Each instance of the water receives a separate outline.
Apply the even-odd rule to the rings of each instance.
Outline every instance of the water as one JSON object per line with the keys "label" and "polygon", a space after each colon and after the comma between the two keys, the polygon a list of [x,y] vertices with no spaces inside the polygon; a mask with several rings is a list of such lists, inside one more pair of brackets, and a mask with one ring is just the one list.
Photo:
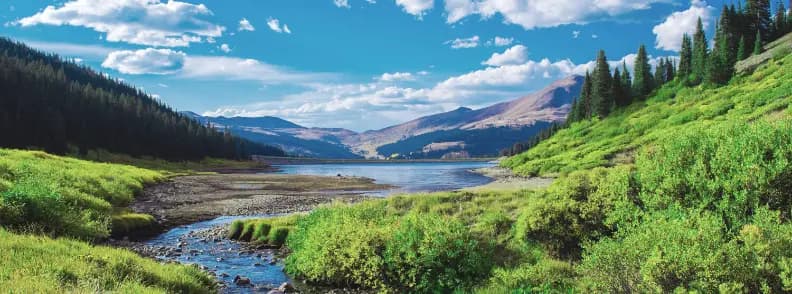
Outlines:
{"label": "water", "polygon": [[[175,248],[182,242],[186,243],[181,248],[183,254],[175,256],[160,256],[161,259],[177,261],[186,264],[197,264],[205,267],[216,275],[218,279],[224,282],[228,287],[222,290],[223,293],[251,293],[266,292],[261,286],[268,288],[276,287],[282,283],[290,281],[283,271],[283,265],[279,263],[270,264],[274,252],[267,250],[251,253],[244,253],[239,243],[225,239],[215,242],[191,233],[222,225],[227,226],[234,220],[257,217],[243,216],[225,216],[211,220],[175,228],[147,242],[150,246],[163,246]],[[384,191],[375,191],[368,194],[379,196],[385,196],[401,193],[428,192],[454,190],[490,183],[491,179],[472,172],[473,169],[492,166],[492,163],[470,162],[458,163],[377,163],[289,165],[279,166],[280,173],[293,174],[336,176],[340,175],[373,178],[377,183],[393,185],[398,187]],[[238,287],[232,281],[236,275],[248,277],[256,287]]]}
{"label": "water", "polygon": [[402,193],[448,191],[487,184],[493,180],[470,170],[493,166],[493,163],[481,162],[454,162],[452,163],[365,163],[343,164],[322,164],[288,165],[278,166],[280,173],[291,174],[314,175],[334,176],[338,175],[364,177],[375,179],[377,183],[392,185],[398,187],[390,190],[373,192],[368,194],[379,196],[385,196]]}

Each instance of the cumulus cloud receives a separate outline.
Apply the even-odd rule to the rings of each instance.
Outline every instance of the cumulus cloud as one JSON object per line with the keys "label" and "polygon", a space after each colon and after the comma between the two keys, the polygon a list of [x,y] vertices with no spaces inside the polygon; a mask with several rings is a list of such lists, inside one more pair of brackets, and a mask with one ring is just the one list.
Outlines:
{"label": "cumulus cloud", "polygon": [[379,77],[377,79],[384,82],[403,81],[411,81],[415,80],[415,78],[412,73],[406,72],[397,72],[393,73],[385,73],[383,74]]}
{"label": "cumulus cloud", "polygon": [[135,51],[127,50],[111,52],[103,62],[102,67],[113,69],[125,74],[171,74],[180,71],[185,64],[186,54],[182,52],[169,49],[158,49],[149,48]]}
{"label": "cumulus cloud", "polygon": [[696,31],[697,20],[701,17],[705,30],[708,26],[713,16],[714,7],[710,6],[705,2],[701,0],[692,0],[691,5],[687,10],[674,12],[666,18],[664,22],[654,27],[652,31],[656,36],[655,48],[671,51],[679,51],[681,47],[682,35],[687,34],[691,35]]}
{"label": "cumulus cloud", "polygon": [[576,30],[572,32],[572,35],[574,39],[576,39],[580,36],[581,32],[582,31],[578,31]]}
{"label": "cumulus cloud", "polygon": [[349,5],[348,0],[333,0],[335,5],[338,7],[343,8],[350,8],[351,6]]}
{"label": "cumulus cloud", "polygon": [[498,14],[502,16],[505,23],[519,25],[527,30],[537,28],[553,27],[566,24],[584,24],[597,17],[618,15],[630,11],[648,9],[652,3],[661,2],[671,2],[667,0],[579,0],[569,1],[547,0],[446,0],[445,5],[446,19],[447,23],[455,23],[471,15],[479,15],[486,20]]}
{"label": "cumulus cloud", "polygon": [[291,34],[291,30],[289,28],[286,24],[281,25],[279,20],[275,18],[269,18],[267,22],[268,27],[273,31],[274,31],[278,33],[284,33]]}
{"label": "cumulus cloud", "polygon": [[455,49],[472,48],[478,47],[480,39],[478,35],[468,38],[457,38],[453,40],[446,41],[444,44],[451,44],[451,48]]}
{"label": "cumulus cloud", "polygon": [[151,46],[176,47],[187,46],[191,43],[202,42],[203,38],[220,37],[225,28],[203,19],[213,14],[204,4],[193,4],[172,0],[165,2],[158,0],[132,0],[118,1],[96,0],[71,0],[60,6],[48,6],[43,10],[31,16],[20,19],[14,23],[26,27],[40,25],[70,26],[85,27],[106,34],[105,40],[112,42],[123,42]]}
{"label": "cumulus cloud", "polygon": [[217,80],[256,81],[265,84],[310,84],[319,81],[331,81],[335,79],[334,75],[323,73],[305,73],[270,64],[253,59],[249,59],[220,56],[188,56],[185,61],[182,69],[177,75],[182,78]]}
{"label": "cumulus cloud", "polygon": [[524,63],[527,59],[528,55],[528,51],[526,46],[520,45],[516,45],[500,53],[495,53],[487,60],[481,63],[484,65],[497,66],[520,64]]}
{"label": "cumulus cloud", "polygon": [[250,23],[250,21],[245,18],[244,18],[240,20],[238,30],[241,31],[255,31],[255,27]]}
{"label": "cumulus cloud", "polygon": [[227,44],[223,44],[219,47],[220,49],[220,50],[226,53],[228,53],[232,51],[229,45]]}
{"label": "cumulus cloud", "polygon": [[417,17],[421,18],[426,12],[434,7],[434,0],[396,0],[396,4],[402,7],[403,10],[408,13]]}

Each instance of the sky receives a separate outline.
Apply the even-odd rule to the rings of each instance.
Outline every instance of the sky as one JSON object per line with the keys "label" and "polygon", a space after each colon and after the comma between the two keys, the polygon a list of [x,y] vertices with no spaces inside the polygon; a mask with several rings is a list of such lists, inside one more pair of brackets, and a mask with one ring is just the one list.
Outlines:
{"label": "sky", "polygon": [[644,43],[653,59],[677,55],[682,34],[694,31],[696,18],[702,18],[710,38],[721,7],[730,0],[293,0],[4,0],[0,6],[0,34],[44,51],[56,53],[136,86],[178,110],[213,116],[277,116],[308,127],[341,127],[359,131],[375,129],[463,106],[477,108],[522,97],[570,74],[580,74],[591,68],[598,49],[604,49],[613,65],[624,61],[630,66],[639,45]]}

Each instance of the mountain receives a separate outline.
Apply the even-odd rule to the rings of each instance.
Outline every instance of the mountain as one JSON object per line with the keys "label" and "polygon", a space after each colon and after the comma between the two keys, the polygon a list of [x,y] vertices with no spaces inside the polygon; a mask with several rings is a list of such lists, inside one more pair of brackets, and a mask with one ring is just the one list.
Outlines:
{"label": "mountain", "polygon": [[353,159],[362,157],[351,151],[349,147],[342,143],[343,139],[358,134],[350,130],[334,128],[308,128],[280,118],[268,116],[262,117],[212,117],[202,116],[193,112],[182,112],[185,116],[189,116],[205,125],[210,124],[219,129],[227,128],[234,134],[255,142],[264,142],[277,146],[292,155],[305,157]]}
{"label": "mountain", "polygon": [[497,156],[500,150],[531,137],[553,124],[564,120],[574,98],[579,95],[583,79],[579,76],[571,76],[555,82],[542,90],[527,96],[476,110],[464,107],[451,111],[423,117],[401,124],[382,129],[357,133],[351,130],[335,128],[309,128],[275,117],[206,117],[190,112],[182,112],[186,116],[192,117],[205,125],[210,123],[218,129],[229,128],[232,133],[255,142],[264,142],[280,147],[290,154],[298,156],[326,158],[383,158],[387,157],[410,158],[475,157]]}
{"label": "mountain", "polygon": [[42,53],[23,44],[4,38],[0,38],[0,135],[0,147],[19,148],[34,148],[57,154],[82,153],[99,149],[136,156],[150,156],[171,160],[191,160],[209,157],[240,159],[254,155],[284,155],[280,149],[231,136],[217,130],[198,123],[187,116],[179,113],[137,88],[118,80],[112,79],[87,67],[62,59],[56,55]]}
{"label": "mountain", "polygon": [[351,146],[354,151],[367,157],[388,156],[396,153],[403,155],[412,153],[414,157],[437,157],[446,152],[454,152],[467,151],[472,156],[496,156],[499,150],[510,146],[514,143],[529,138],[554,122],[560,122],[564,120],[571,107],[572,100],[579,95],[583,80],[581,76],[574,75],[557,81],[536,93],[511,101],[500,103],[478,110],[462,107],[449,112],[423,117],[398,125],[374,131],[369,131],[348,138],[343,142]]}

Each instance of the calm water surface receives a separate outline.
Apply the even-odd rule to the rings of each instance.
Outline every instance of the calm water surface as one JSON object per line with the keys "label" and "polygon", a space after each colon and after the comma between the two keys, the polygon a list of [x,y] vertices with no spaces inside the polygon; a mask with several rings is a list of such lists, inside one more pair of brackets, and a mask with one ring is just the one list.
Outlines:
{"label": "calm water surface", "polygon": [[[248,277],[257,286],[274,287],[290,280],[283,272],[283,267],[281,263],[271,264],[272,252],[265,251],[252,254],[240,253],[240,244],[226,239],[219,242],[206,241],[189,233],[227,224],[237,219],[252,218],[248,216],[224,216],[213,220],[201,222],[175,228],[147,242],[148,245],[176,247],[181,241],[186,243],[182,249],[184,255],[159,258],[166,260],[172,260],[187,264],[197,264],[205,267],[216,275],[218,279],[225,282],[229,287],[222,290],[223,293],[267,293],[263,288],[238,287],[231,280],[237,275]],[[462,162],[458,163],[380,163],[287,165],[278,166],[283,174],[294,174],[336,176],[340,174],[344,176],[352,176],[372,178],[378,183],[392,185],[398,187],[387,191],[372,191],[367,194],[378,196],[385,196],[401,193],[446,191],[481,185],[489,183],[491,179],[472,172],[471,170],[494,165],[490,163],[472,162]]]}
{"label": "calm water surface", "polygon": [[388,184],[398,187],[390,190],[369,193],[380,196],[402,193],[425,192],[448,191],[487,184],[493,180],[471,171],[478,168],[493,166],[493,163],[481,162],[455,162],[453,163],[370,163],[334,164],[281,165],[276,167],[281,169],[280,173],[291,174],[333,176],[340,175],[372,178],[381,184]]}

